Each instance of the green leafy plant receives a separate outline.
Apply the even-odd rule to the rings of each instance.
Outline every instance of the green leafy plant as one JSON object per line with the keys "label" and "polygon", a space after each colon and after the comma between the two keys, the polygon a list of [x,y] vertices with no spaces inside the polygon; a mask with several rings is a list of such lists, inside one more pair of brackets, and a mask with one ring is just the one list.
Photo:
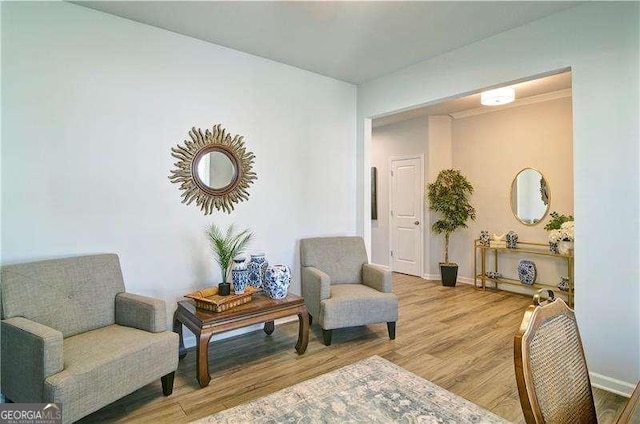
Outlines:
{"label": "green leafy plant", "polygon": [[254,235],[247,229],[235,234],[235,229],[233,224],[229,225],[225,232],[213,222],[206,232],[209,238],[216,262],[220,265],[223,282],[226,282],[229,272],[232,259],[244,251]]}
{"label": "green leafy plant", "polygon": [[573,215],[561,215],[555,211],[550,214],[552,219],[545,225],[544,229],[548,231],[555,230],[559,230],[564,222],[574,221]]}
{"label": "green leafy plant", "polygon": [[474,208],[470,203],[469,198],[473,192],[473,188],[469,181],[463,176],[459,170],[451,169],[447,169],[441,171],[434,182],[427,185],[427,198],[430,209],[438,213],[442,217],[432,224],[431,230],[437,234],[444,234],[445,238],[444,253],[445,255],[444,264],[454,264],[449,262],[449,237],[457,228],[466,228],[468,219],[475,220],[476,212]]}

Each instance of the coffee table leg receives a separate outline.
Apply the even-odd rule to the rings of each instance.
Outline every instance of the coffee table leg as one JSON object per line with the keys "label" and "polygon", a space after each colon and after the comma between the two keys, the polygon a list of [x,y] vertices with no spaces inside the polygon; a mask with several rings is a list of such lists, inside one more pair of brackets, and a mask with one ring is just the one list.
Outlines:
{"label": "coffee table leg", "polygon": [[196,335],[198,339],[197,342],[197,354],[196,359],[197,379],[201,388],[206,387],[209,383],[211,379],[209,371],[208,358],[208,347],[210,339],[214,333],[208,332]]}
{"label": "coffee table leg", "polygon": [[182,360],[186,356],[187,352],[184,346],[183,335],[183,330],[181,321],[178,318],[178,309],[174,313],[173,327],[173,331],[179,335],[179,360]]}
{"label": "coffee table leg", "polygon": [[264,323],[264,329],[263,327],[264,332],[268,335],[271,335],[274,331],[275,328],[274,321],[268,321]]}
{"label": "coffee table leg", "polygon": [[309,316],[308,309],[304,305],[299,308],[298,312],[299,324],[299,333],[298,340],[296,346],[296,350],[300,355],[304,354],[306,350],[308,345],[309,331]]}

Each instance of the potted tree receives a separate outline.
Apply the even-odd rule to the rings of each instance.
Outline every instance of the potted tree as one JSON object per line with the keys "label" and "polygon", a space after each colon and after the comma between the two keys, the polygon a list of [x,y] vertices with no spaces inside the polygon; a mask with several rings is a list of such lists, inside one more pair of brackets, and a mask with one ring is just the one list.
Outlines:
{"label": "potted tree", "polygon": [[457,228],[466,228],[468,219],[475,220],[475,210],[468,200],[473,191],[473,187],[458,169],[445,169],[440,172],[435,181],[427,185],[429,208],[439,214],[441,218],[432,224],[431,230],[436,234],[444,234],[444,262],[440,262],[442,285],[446,286],[455,287],[457,279],[458,265],[449,261],[449,242],[450,236]]}

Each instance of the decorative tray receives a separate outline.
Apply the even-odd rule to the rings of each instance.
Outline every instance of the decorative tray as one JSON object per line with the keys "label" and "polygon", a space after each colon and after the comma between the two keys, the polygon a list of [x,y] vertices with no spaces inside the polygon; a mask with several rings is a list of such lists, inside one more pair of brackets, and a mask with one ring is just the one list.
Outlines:
{"label": "decorative tray", "polygon": [[191,293],[183,296],[194,300],[197,308],[213,312],[222,312],[237,306],[250,302],[252,299],[252,294],[259,290],[249,285],[245,290],[244,294],[222,296],[218,295],[218,287],[212,287]]}

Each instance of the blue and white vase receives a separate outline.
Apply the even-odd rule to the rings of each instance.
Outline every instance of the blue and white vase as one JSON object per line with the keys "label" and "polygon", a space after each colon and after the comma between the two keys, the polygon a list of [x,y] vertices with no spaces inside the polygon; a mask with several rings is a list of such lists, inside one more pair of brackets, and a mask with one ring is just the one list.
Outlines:
{"label": "blue and white vase", "polygon": [[537,272],[536,268],[535,263],[529,260],[520,260],[518,267],[518,275],[521,283],[528,285],[533,285],[535,281],[537,276]]}
{"label": "blue and white vase", "polygon": [[549,249],[551,253],[559,253],[558,247],[558,243],[556,242],[549,242]]}
{"label": "blue and white vase", "polygon": [[244,294],[246,288],[249,280],[249,273],[247,268],[246,259],[243,257],[238,257],[233,260],[232,276],[232,280],[235,294]]}
{"label": "blue and white vase", "polygon": [[509,248],[513,249],[517,248],[518,236],[514,231],[509,231],[506,235],[506,240],[507,248]]}
{"label": "blue and white vase", "polygon": [[291,281],[291,270],[285,265],[274,265],[268,267],[265,273],[265,277],[263,283],[263,289],[270,298],[275,299],[281,299],[286,298]]}
{"label": "blue and white vase", "polygon": [[488,231],[482,230],[479,237],[480,245],[483,246],[489,247],[490,243],[490,236]]}
{"label": "blue and white vase", "polygon": [[269,264],[264,253],[250,255],[251,259],[247,266],[248,272],[248,284],[256,288],[261,289],[263,284],[264,276],[266,270]]}
{"label": "blue and white vase", "polygon": [[569,289],[569,278],[567,277],[561,277],[560,282],[557,287],[562,291],[568,291]]}

